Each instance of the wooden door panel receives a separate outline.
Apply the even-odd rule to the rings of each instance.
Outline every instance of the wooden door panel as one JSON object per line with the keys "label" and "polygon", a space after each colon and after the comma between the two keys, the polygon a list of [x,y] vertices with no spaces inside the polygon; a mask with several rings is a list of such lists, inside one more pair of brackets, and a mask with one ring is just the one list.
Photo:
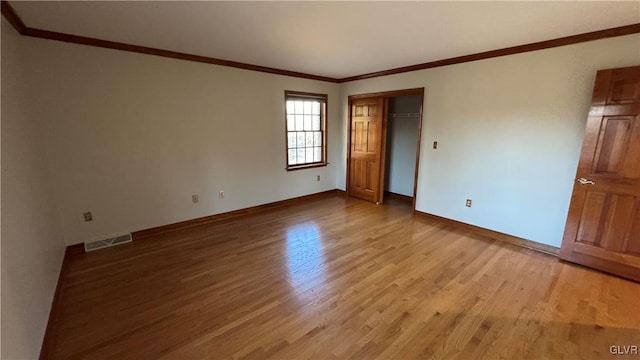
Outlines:
{"label": "wooden door panel", "polygon": [[351,126],[349,179],[349,195],[373,202],[380,201],[378,193],[380,193],[380,168],[382,161],[382,145],[383,111],[383,98],[375,98],[357,99],[352,102],[350,122]]}
{"label": "wooden door panel", "polygon": [[364,160],[352,160],[351,165],[350,188],[350,195],[355,196],[370,201],[374,201],[375,189],[375,183],[374,179],[378,176],[376,171],[377,167],[376,162]]}
{"label": "wooden door panel", "polygon": [[606,117],[604,119],[599,142],[601,145],[597,152],[597,156],[596,167],[594,173],[608,173],[617,175],[620,170],[624,169],[625,158],[631,132],[631,126],[634,120],[630,117]]}
{"label": "wooden door panel", "polygon": [[369,122],[366,131],[367,143],[366,153],[371,154],[375,154],[379,151],[379,147],[378,130],[378,124],[374,122]]}
{"label": "wooden door panel", "polygon": [[578,233],[576,241],[583,243],[597,246],[599,242],[599,231],[605,209],[606,198],[606,194],[602,193],[590,192],[586,194],[584,202],[582,214],[580,221],[580,225],[578,229]]}
{"label": "wooden door panel", "polygon": [[560,255],[563,259],[576,262],[640,281],[640,67],[614,69],[599,71],[597,76],[576,178],[589,180],[575,184]]}
{"label": "wooden door panel", "polygon": [[611,79],[611,87],[607,101],[607,103],[614,104],[623,104],[636,103],[640,102],[640,84],[633,79],[633,74],[630,78],[626,78],[627,75],[619,73],[617,74],[612,74]]}
{"label": "wooden door panel", "polygon": [[357,122],[357,121],[353,123],[352,132],[352,146],[351,151],[354,152],[360,152],[362,151],[363,141],[363,135],[362,137],[364,124],[363,122]]}
{"label": "wooden door panel", "polygon": [[366,182],[365,187],[365,191],[371,191],[371,192],[375,191],[375,184],[374,184],[377,180],[377,174],[378,176],[376,169],[378,164],[374,161],[368,161],[366,162],[365,163],[365,172],[366,172],[365,176]]}
{"label": "wooden door panel", "polygon": [[625,247],[625,239],[630,232],[632,227],[631,220],[635,204],[638,199],[630,196],[620,195],[608,195],[609,202],[603,226],[604,230],[599,244],[601,248],[616,252],[625,253],[627,249]]}
{"label": "wooden door panel", "polygon": [[628,179],[640,179],[640,116],[636,116],[632,121],[634,122],[631,133],[629,137],[625,156],[624,165],[624,177]]}
{"label": "wooden door panel", "polygon": [[357,166],[357,162],[352,160],[349,165],[350,169],[349,179],[349,184],[350,188],[360,187],[358,181],[359,178],[355,176],[355,174],[358,170]]}
{"label": "wooden door panel", "polygon": [[376,161],[364,159],[352,159],[351,168],[351,187],[355,190],[371,192],[375,191],[375,186],[377,182],[375,180],[378,174],[377,170],[378,166]]}
{"label": "wooden door panel", "polygon": [[628,251],[627,246],[635,243],[627,241],[640,236],[638,230],[639,226],[636,226],[634,220],[637,220],[637,210],[640,203],[640,198],[624,195],[588,192],[584,203],[577,236],[576,241],[585,244],[600,247],[612,251],[624,253]]}
{"label": "wooden door panel", "polygon": [[622,104],[626,103],[630,103],[638,100],[638,97],[640,97],[640,93],[638,84],[631,83],[625,82],[620,82],[614,85],[616,86],[612,89],[609,100],[612,103],[618,103]]}
{"label": "wooden door panel", "polygon": [[353,142],[352,151],[353,151],[352,155],[361,156],[369,154],[375,157],[379,149],[379,141],[376,137],[378,134],[378,124],[370,122],[360,121],[354,121],[354,131],[352,131],[352,144]]}

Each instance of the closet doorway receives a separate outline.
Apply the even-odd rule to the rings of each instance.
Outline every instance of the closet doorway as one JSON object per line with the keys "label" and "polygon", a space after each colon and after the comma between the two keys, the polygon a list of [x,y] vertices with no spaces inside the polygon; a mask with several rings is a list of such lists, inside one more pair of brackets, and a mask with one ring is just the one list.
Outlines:
{"label": "closet doorway", "polygon": [[379,204],[383,203],[386,196],[410,201],[415,209],[416,180],[418,172],[420,139],[422,122],[422,109],[424,94],[424,88],[413,89],[349,96],[348,148],[347,155],[347,192],[349,196],[356,197]]}

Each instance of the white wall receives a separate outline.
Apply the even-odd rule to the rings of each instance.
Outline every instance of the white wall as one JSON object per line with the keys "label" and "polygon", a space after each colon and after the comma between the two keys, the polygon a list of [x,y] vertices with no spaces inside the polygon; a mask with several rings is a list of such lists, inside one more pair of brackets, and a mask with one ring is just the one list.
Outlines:
{"label": "white wall", "polygon": [[23,40],[2,17],[1,102],[1,162],[2,166],[1,205],[1,293],[2,340],[1,355],[2,359],[38,359],[64,252],[64,243],[61,231],[56,224],[55,208],[49,183],[50,178],[46,171],[42,133],[31,109],[35,101],[29,88],[22,82],[29,70],[23,66],[25,56]]}
{"label": "white wall", "polygon": [[[66,242],[71,244],[336,188],[345,185],[347,97],[354,94],[425,86],[426,90],[417,204],[419,210],[556,246],[560,244],[594,76],[597,69],[640,64],[640,34],[343,84],[334,84],[19,36],[2,19],[2,260],[2,358],[34,358],[38,354]],[[329,94],[329,167],[285,172],[284,89]],[[86,224],[81,218],[84,211],[93,211],[94,220]],[[474,199],[473,208],[464,208],[466,197]],[[438,151],[426,146],[436,139],[440,144]],[[191,194],[199,194],[200,204],[191,204]],[[226,199],[218,199],[218,190],[225,190]]]}
{"label": "white wall", "polygon": [[[346,145],[347,99],[349,95],[419,87],[425,87],[424,114],[416,206],[418,210],[554,246],[560,246],[596,71],[600,69],[640,65],[640,35],[635,34],[556,48],[346,83],[341,86],[340,97],[342,127],[341,142]],[[346,163],[342,160],[336,177],[339,188],[344,189]],[[473,199],[473,208],[464,207],[466,197]],[[436,139],[440,148],[434,151],[430,145]],[[344,159],[346,146],[342,146],[340,158]]]}
{"label": "white wall", "polygon": [[[54,191],[66,243],[71,244],[271,202],[336,188],[334,166],[342,161],[335,149],[342,146],[339,137],[338,84],[282,76],[126,52],[30,38],[24,38],[30,45],[25,66],[30,68],[24,86],[33,90],[33,109],[47,135],[45,141]],[[329,167],[286,172],[285,152],[284,89],[328,94],[328,153]],[[86,210],[93,213],[93,222],[84,222],[82,215]],[[201,202],[193,204],[190,197],[197,193]],[[218,199],[219,190],[225,190],[225,199]]]}
{"label": "white wall", "polygon": [[[394,193],[413,197],[414,184],[419,123],[419,117],[388,117],[387,135],[387,149],[385,183],[385,190]],[[389,112],[398,114],[415,113],[420,113],[420,97],[412,96],[406,96],[389,99]]]}

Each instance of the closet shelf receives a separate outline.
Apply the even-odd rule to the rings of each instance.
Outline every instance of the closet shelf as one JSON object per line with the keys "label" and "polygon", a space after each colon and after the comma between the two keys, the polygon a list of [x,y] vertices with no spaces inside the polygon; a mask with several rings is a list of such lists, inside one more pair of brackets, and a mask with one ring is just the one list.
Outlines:
{"label": "closet shelf", "polygon": [[401,117],[419,117],[420,115],[420,113],[389,113],[390,117],[394,118]]}

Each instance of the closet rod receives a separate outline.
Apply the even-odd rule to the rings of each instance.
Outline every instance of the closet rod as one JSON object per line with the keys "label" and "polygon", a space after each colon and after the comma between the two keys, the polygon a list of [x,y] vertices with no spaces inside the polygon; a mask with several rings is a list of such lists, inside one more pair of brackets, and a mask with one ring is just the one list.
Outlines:
{"label": "closet rod", "polygon": [[389,115],[394,118],[399,117],[419,117],[420,115],[420,113],[390,113]]}

